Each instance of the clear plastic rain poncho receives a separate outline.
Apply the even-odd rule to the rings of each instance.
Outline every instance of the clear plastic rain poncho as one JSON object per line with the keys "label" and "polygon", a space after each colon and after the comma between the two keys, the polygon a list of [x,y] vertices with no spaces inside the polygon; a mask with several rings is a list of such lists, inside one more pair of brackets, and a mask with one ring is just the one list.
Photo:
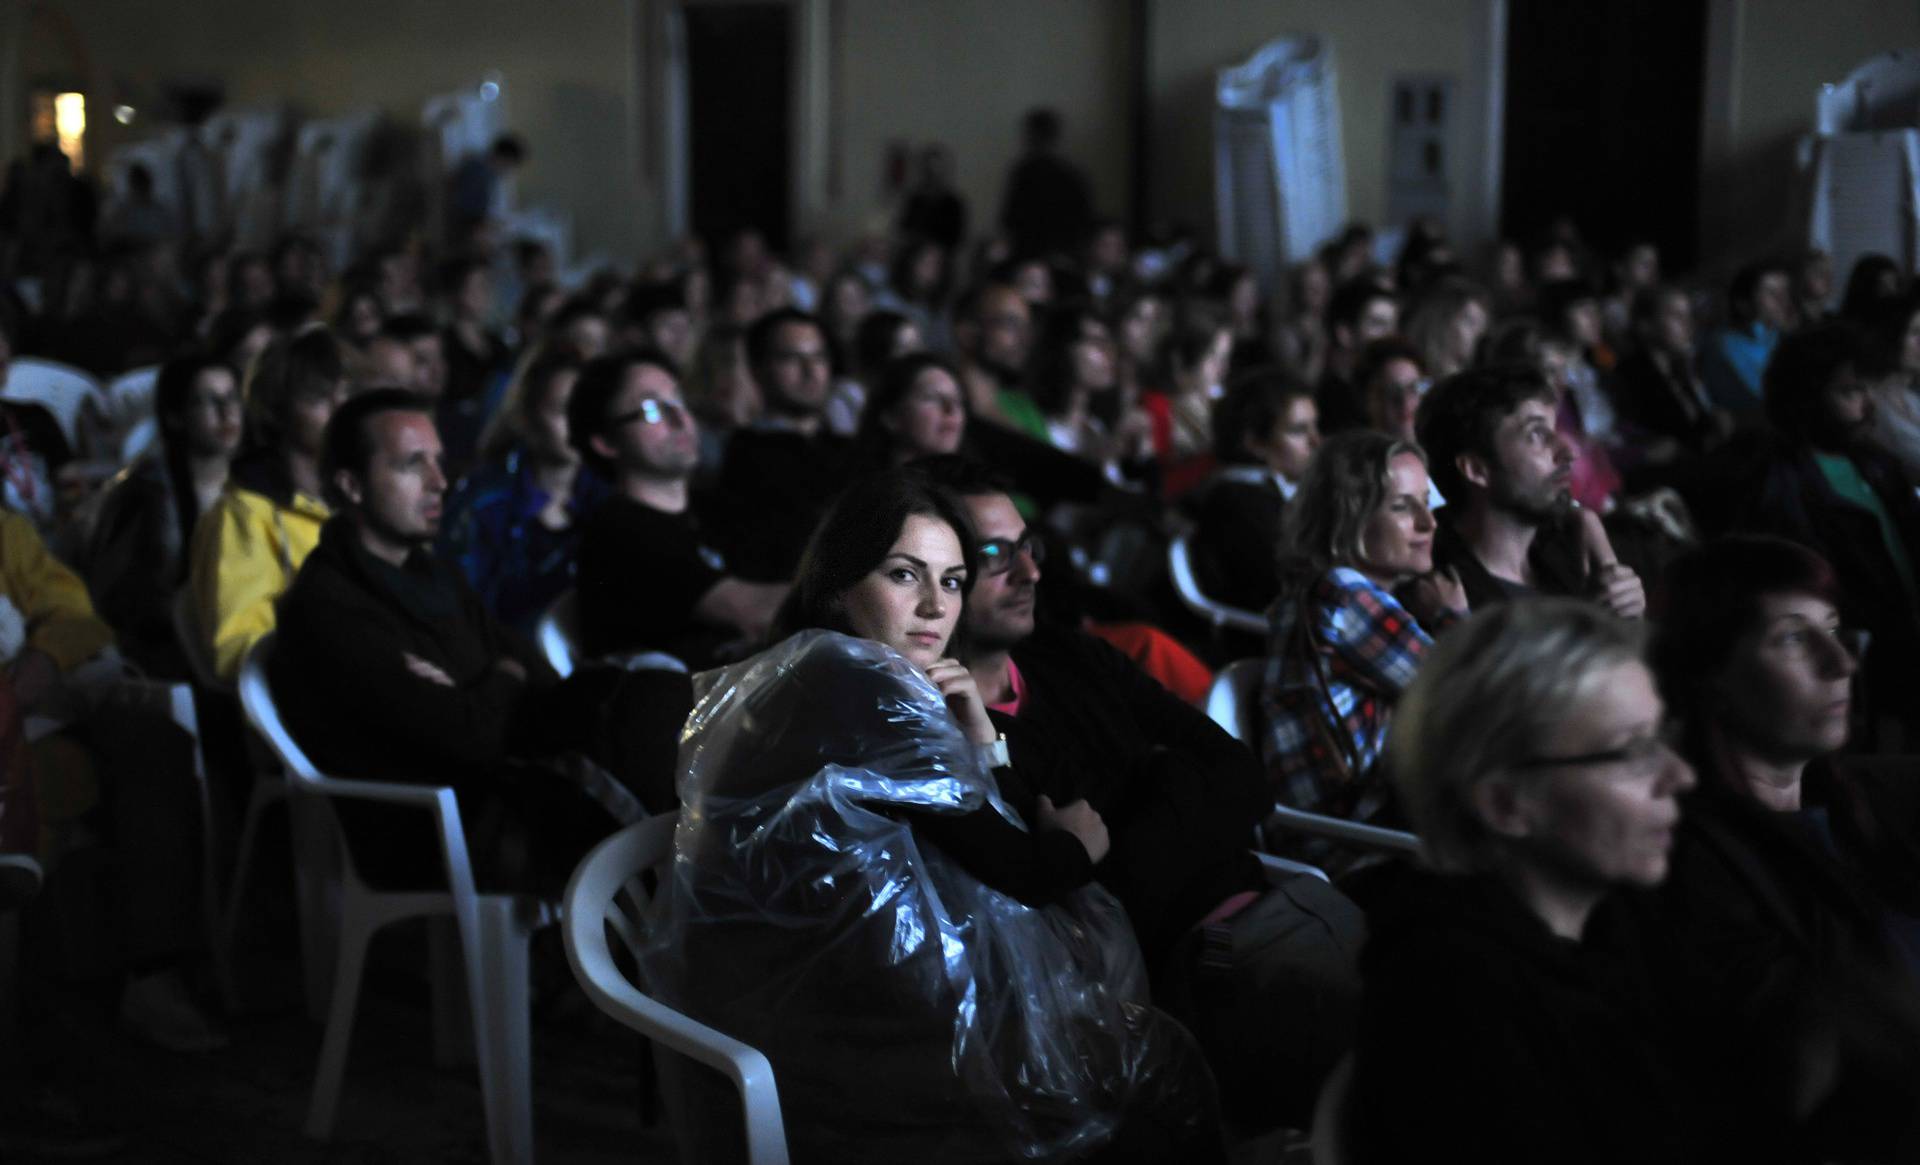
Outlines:
{"label": "clear plastic rain poncho", "polygon": [[904,658],[878,643],[826,631],[806,631],[742,664],[696,677],[696,703],[682,735],[676,861],[644,972],[652,988],[676,1007],[762,1050],[772,1061],[796,1161],[968,1162],[1069,1159],[1110,1139],[1125,1111],[1159,1124],[1201,1120],[1212,1086],[1185,1031],[1149,1007],[1142,960],[1121,906],[1106,890],[1090,885],[1043,909],[1030,908],[978,881],[936,848],[920,845],[909,822],[914,814],[989,811],[1020,821],[1002,801],[982,750],[964,738],[935,687]]}

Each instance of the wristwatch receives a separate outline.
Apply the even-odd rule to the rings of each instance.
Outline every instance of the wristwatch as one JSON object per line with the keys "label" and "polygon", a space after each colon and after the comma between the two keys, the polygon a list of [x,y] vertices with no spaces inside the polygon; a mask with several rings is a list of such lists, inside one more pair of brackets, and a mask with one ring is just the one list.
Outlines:
{"label": "wristwatch", "polygon": [[985,746],[984,750],[989,762],[989,767],[993,769],[1005,768],[1010,766],[1010,753],[1007,739],[1004,733],[1000,733],[996,740]]}

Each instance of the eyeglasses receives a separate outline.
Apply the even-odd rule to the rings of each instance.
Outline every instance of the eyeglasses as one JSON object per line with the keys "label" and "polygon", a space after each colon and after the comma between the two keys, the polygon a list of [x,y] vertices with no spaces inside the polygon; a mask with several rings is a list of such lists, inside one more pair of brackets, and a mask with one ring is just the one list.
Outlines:
{"label": "eyeglasses", "polygon": [[1037,567],[1045,561],[1045,543],[1034,534],[1025,534],[1017,541],[994,539],[983,542],[979,548],[983,574],[998,575],[1009,571],[1020,554],[1026,553]]}
{"label": "eyeglasses", "polygon": [[691,416],[686,406],[678,401],[647,399],[636,410],[610,417],[605,424],[608,429],[618,428],[639,420],[649,426],[659,425],[670,418],[683,423]]}
{"label": "eyeglasses", "polygon": [[1676,755],[1679,741],[1678,725],[1664,724],[1657,734],[1633,740],[1617,748],[1559,756],[1540,756],[1523,759],[1509,766],[1517,770],[1557,767],[1584,767],[1619,766],[1637,773],[1651,772],[1663,761]]}

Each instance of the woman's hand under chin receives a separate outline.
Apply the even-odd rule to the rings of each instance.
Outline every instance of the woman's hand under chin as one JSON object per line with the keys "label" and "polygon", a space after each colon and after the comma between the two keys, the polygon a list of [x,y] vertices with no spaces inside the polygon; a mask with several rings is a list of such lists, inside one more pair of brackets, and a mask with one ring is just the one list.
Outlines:
{"label": "woman's hand under chin", "polygon": [[998,738],[998,732],[991,721],[972,674],[964,665],[952,658],[942,658],[927,666],[926,673],[929,679],[940,691],[960,728],[970,741],[977,744],[991,744]]}

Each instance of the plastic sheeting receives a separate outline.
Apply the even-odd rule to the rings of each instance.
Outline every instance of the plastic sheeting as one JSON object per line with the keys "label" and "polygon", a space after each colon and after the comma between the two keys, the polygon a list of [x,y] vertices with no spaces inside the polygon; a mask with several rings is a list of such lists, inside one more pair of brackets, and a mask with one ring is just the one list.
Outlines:
{"label": "plastic sheeting", "polygon": [[696,705],[682,734],[680,788],[683,810],[670,885],[644,968],[651,987],[676,1007],[761,1049],[773,1063],[796,1160],[962,1162],[1073,1158],[1111,1138],[1123,1118],[1195,1126],[1210,1106],[1211,1083],[1185,1031],[1148,1006],[1143,962],[1119,903],[1095,885],[1044,909],[1031,909],[979,882],[938,849],[918,844],[912,816],[989,811],[1020,821],[1002,800],[980,749],[965,739],[932,684],[900,655],[872,641],[810,630],[734,667],[696,676]]}

